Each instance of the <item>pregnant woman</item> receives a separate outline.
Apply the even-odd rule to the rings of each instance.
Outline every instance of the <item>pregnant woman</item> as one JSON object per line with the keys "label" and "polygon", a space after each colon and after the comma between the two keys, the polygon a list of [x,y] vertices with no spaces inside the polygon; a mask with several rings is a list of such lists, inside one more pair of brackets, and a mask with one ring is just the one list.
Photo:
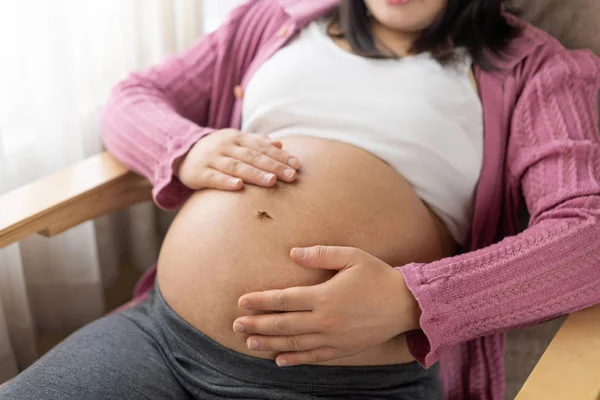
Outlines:
{"label": "pregnant woman", "polygon": [[[502,332],[580,309],[599,301],[600,174],[597,102],[600,85],[600,63],[589,51],[569,52],[547,35],[503,12],[500,0],[383,0],[347,1],[253,0],[236,9],[225,24],[194,47],[145,72],[134,74],[115,89],[104,113],[104,140],[110,151],[153,183],[155,202],[166,209],[183,205],[164,240],[156,270],[144,280],[145,294],[140,304],[107,316],[77,332],[0,390],[1,399],[192,399],[440,399],[502,399]],[[528,229],[518,235],[517,215],[526,206],[531,216]]]}

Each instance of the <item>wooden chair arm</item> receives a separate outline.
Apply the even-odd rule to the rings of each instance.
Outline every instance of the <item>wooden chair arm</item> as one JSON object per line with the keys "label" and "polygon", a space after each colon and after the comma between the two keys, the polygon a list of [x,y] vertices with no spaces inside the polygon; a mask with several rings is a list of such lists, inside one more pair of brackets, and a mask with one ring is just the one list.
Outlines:
{"label": "wooden chair arm", "polygon": [[35,233],[39,233],[45,236],[54,236],[83,222],[137,203],[151,199],[151,185],[146,179],[131,172],[107,153],[101,153],[66,169],[0,196],[0,249]]}
{"label": "wooden chair arm", "polygon": [[516,398],[516,400],[562,400],[566,399],[589,400],[600,400],[600,304],[593,307],[571,314],[564,323],[534,369]]}

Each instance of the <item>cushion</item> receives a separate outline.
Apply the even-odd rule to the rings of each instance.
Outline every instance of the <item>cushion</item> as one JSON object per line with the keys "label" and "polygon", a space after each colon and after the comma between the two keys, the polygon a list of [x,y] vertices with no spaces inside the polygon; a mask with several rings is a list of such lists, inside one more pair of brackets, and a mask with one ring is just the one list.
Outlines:
{"label": "cushion", "polygon": [[596,55],[600,56],[600,0],[507,0],[508,9],[516,9],[520,18],[544,30],[559,39],[567,48],[590,48]]}

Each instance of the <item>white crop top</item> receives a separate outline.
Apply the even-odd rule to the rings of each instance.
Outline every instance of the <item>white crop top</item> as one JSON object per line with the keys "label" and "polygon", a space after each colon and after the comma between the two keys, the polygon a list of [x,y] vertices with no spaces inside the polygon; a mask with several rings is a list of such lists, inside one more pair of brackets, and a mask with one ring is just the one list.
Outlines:
{"label": "white crop top", "polygon": [[302,31],[294,41],[280,50],[259,68],[246,87],[243,106],[242,130],[252,133],[267,134],[274,139],[290,135],[305,135],[348,143],[372,153],[392,167],[407,179],[417,194],[444,222],[458,244],[464,244],[471,225],[473,198],[482,165],[483,153],[483,114],[481,102],[469,76],[471,61],[466,55],[458,62],[442,67],[428,52],[395,60],[381,60],[364,58],[343,50],[326,35],[326,22],[318,20]]}

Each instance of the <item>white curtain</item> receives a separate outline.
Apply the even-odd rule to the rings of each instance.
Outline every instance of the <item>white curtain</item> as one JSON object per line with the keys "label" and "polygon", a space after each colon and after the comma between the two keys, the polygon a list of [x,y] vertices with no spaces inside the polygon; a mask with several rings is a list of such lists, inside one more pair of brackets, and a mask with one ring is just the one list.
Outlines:
{"label": "white curtain", "polygon": [[[205,31],[216,27],[230,7],[242,1],[237,0],[19,0],[0,2],[0,194],[66,167],[102,150],[98,121],[98,114],[112,85],[126,76],[129,71],[156,63],[167,55],[189,46]],[[35,334],[38,330],[71,330],[103,315],[103,287],[116,277],[121,257],[128,256],[139,269],[148,268],[156,259],[160,239],[156,209],[149,203],[133,207],[128,211],[83,224],[55,238],[32,237],[0,250],[0,383],[10,378],[36,359]]]}

